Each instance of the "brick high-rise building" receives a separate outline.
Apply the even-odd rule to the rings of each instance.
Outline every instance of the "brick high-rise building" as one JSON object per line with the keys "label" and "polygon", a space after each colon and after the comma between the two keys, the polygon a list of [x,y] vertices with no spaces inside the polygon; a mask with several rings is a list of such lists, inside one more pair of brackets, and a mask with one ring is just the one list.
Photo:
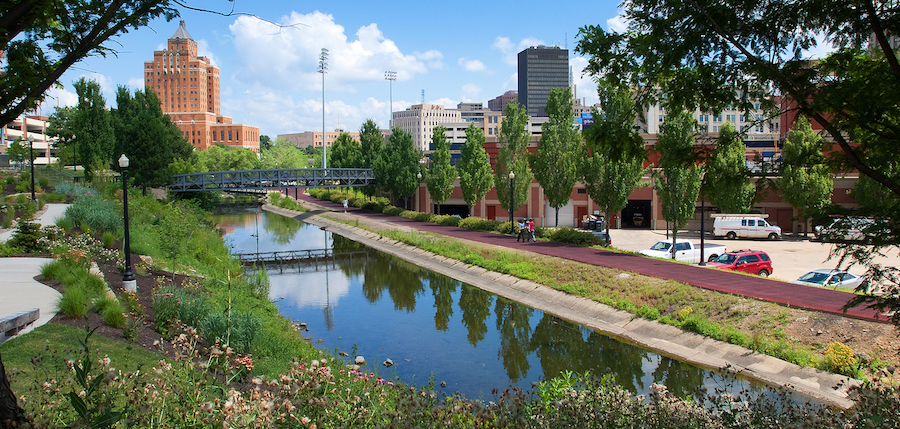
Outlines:
{"label": "brick high-rise building", "polygon": [[145,62],[145,87],[154,91],[160,99],[162,111],[169,116],[195,148],[204,149],[219,143],[229,147],[247,148],[259,152],[259,127],[241,124],[233,124],[231,117],[221,115],[220,96],[219,69],[211,64],[209,58],[198,56],[197,44],[188,33],[182,19],[178,29],[168,41],[167,50],[155,51],[153,61]]}

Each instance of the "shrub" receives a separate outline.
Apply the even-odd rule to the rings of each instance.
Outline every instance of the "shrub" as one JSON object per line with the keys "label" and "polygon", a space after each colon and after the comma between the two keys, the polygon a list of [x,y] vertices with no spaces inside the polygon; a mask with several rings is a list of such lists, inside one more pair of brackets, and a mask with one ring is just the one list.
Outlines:
{"label": "shrub", "polygon": [[439,224],[447,226],[458,226],[461,221],[460,217],[452,215],[440,215],[438,216],[433,216],[432,221]]}
{"label": "shrub", "polygon": [[200,323],[212,310],[212,304],[203,296],[180,288],[175,294],[179,299],[179,303],[177,311],[177,317],[185,324],[196,328],[200,328]]}
{"label": "shrub", "polygon": [[37,179],[38,186],[42,189],[46,189],[50,186],[50,182],[49,178],[42,176]]}
{"label": "shrub", "polygon": [[637,309],[636,314],[641,317],[653,320],[656,320],[660,318],[660,313],[658,309],[654,307],[643,305]]}
{"label": "shrub", "polygon": [[502,234],[512,234],[517,231],[517,226],[514,221],[513,223],[510,222],[502,222],[497,226],[496,231]]}
{"label": "shrub", "polygon": [[65,216],[71,219],[74,224],[84,228],[101,233],[107,231],[115,231],[124,226],[122,216],[118,213],[112,204],[99,196],[87,196],[78,199],[70,206],[66,209]]}
{"label": "shrub", "polygon": [[34,222],[32,217],[24,217],[20,218],[16,228],[8,244],[10,247],[18,248],[27,253],[37,253],[46,252],[47,248],[38,240],[42,237],[40,224]]}
{"label": "shrub", "polygon": [[501,222],[493,220],[488,220],[483,218],[471,216],[461,220],[458,224],[459,227],[473,230],[484,231],[493,231],[497,230]]}
{"label": "shrub", "polygon": [[54,192],[75,197],[94,195],[98,194],[98,192],[91,188],[71,183],[61,183],[56,186]]}
{"label": "shrub", "polygon": [[854,367],[857,362],[852,348],[840,342],[831,342],[824,353],[824,359],[823,364],[826,370],[837,373],[846,373]]}
{"label": "shrub", "polygon": [[88,308],[88,293],[80,287],[66,287],[57,302],[57,308],[58,312],[69,318],[83,318],[87,314]]}
{"label": "shrub", "polygon": [[103,318],[105,323],[111,327],[120,328],[124,327],[126,321],[125,310],[124,306],[114,297],[105,294],[103,297],[97,300],[95,304],[97,313],[99,313]]}
{"label": "shrub", "polygon": [[260,299],[268,299],[269,296],[270,284],[269,278],[266,270],[262,269],[258,269],[256,273],[247,276],[247,282],[255,296]]}
{"label": "shrub", "polygon": [[550,238],[552,241],[582,246],[588,246],[596,244],[596,241],[592,233],[578,231],[569,227],[560,227],[553,232]]}
{"label": "shrub", "polygon": [[385,214],[392,216],[399,216],[404,210],[404,209],[390,205],[383,207],[385,208],[381,211]]}

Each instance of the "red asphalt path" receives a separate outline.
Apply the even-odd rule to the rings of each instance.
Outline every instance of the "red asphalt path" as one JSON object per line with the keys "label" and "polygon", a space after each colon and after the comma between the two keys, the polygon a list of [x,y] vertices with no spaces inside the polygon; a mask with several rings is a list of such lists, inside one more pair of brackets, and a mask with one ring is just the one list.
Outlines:
{"label": "red asphalt path", "polygon": [[[887,317],[863,306],[858,306],[844,311],[843,306],[856,295],[848,292],[798,285],[756,276],[744,275],[721,270],[671,262],[664,260],[546,241],[528,242],[518,242],[511,236],[410,220],[397,216],[391,216],[350,207],[346,212],[372,219],[404,226],[427,232],[494,245],[507,247],[640,274],[659,278],[668,279],[707,289],[776,303],[788,306],[837,314],[862,319],[888,322]],[[337,211],[343,211],[343,205],[313,198],[307,195],[299,195],[300,199]]]}

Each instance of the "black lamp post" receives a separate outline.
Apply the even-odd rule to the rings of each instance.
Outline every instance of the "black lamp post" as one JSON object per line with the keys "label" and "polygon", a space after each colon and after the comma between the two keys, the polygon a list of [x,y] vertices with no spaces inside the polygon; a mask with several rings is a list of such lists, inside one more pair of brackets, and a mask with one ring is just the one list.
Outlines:
{"label": "black lamp post", "polygon": [[511,227],[511,231],[512,231],[514,219],[513,220],[514,202],[514,184],[515,174],[511,171],[508,176],[510,185],[510,199],[509,216]]}
{"label": "black lamp post", "polygon": [[123,193],[124,215],[124,240],[125,266],[123,276],[123,287],[127,290],[132,292],[136,291],[136,282],[131,265],[129,221],[128,200],[127,190],[128,188],[127,182],[128,180],[127,169],[129,165],[129,160],[124,154],[117,160],[122,172]]}
{"label": "black lamp post", "polygon": [[32,201],[36,201],[35,183],[34,168],[34,160],[33,149],[34,137],[31,135],[29,135],[28,140],[30,143],[30,158],[31,180],[31,193]]}
{"label": "black lamp post", "polygon": [[704,245],[705,244],[704,240],[705,230],[704,226],[705,210],[705,201],[704,197],[701,192],[701,210],[700,233],[700,259],[699,266],[706,266],[705,250]]}

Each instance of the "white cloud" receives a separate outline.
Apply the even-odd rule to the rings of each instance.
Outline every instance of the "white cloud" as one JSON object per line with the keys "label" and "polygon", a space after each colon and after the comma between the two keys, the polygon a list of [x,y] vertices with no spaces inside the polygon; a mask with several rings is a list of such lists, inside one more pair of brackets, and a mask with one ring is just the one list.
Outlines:
{"label": "white cloud", "polygon": [[133,91],[135,90],[139,90],[143,91],[145,87],[145,84],[144,79],[140,78],[132,78],[128,80],[127,85],[128,88]]}
{"label": "white cloud", "polygon": [[472,84],[467,84],[462,87],[463,94],[468,100],[475,99],[481,92],[481,88],[476,85]]}
{"label": "white cloud", "polygon": [[517,72],[511,75],[509,79],[504,82],[502,88],[503,91],[514,90],[518,90],[518,76]]}
{"label": "white cloud", "polygon": [[449,99],[451,98],[443,97],[441,98],[429,101],[428,104],[438,105],[442,105],[446,108],[451,108],[455,109],[460,101]]}
{"label": "white cloud", "polygon": [[575,86],[575,96],[584,101],[586,105],[590,106],[599,102],[599,98],[597,92],[597,86],[592,77],[583,73],[584,68],[588,65],[588,59],[584,57],[574,57],[570,59],[570,65],[573,75],[573,83]]}
{"label": "white cloud", "polygon": [[485,65],[481,61],[477,60],[470,60],[464,57],[458,60],[459,65],[463,66],[466,71],[486,71],[487,69]]}
{"label": "white cloud", "polygon": [[517,57],[518,53],[527,48],[533,46],[537,46],[546,44],[542,40],[533,38],[527,38],[523,39],[516,45],[513,44],[509,38],[498,36],[490,47],[501,52],[501,59],[506,63],[513,66],[517,65]]}
{"label": "white cloud", "polygon": [[321,75],[317,73],[321,48],[328,48],[326,90],[350,92],[358,92],[357,83],[383,80],[385,69],[398,72],[398,78],[409,79],[417,74],[427,72],[426,65],[414,56],[402,54],[393,41],[385,38],[375,23],[359,28],[355,34],[355,40],[350,40],[345,33],[345,28],[335,23],[333,16],[316,11],[308,14],[300,14],[293,12],[279,21],[283,28],[252,17],[239,16],[229,28],[234,36],[235,50],[238,54],[236,79],[280,90],[316,90],[321,88]]}
{"label": "white cloud", "polygon": [[607,20],[607,28],[609,32],[622,33],[627,30],[628,23],[624,16],[620,13],[614,17]]}
{"label": "white cloud", "polygon": [[414,56],[422,62],[423,60],[429,69],[443,69],[445,65],[442,60],[444,55],[439,51],[435,50],[430,50],[423,53],[413,52]]}

